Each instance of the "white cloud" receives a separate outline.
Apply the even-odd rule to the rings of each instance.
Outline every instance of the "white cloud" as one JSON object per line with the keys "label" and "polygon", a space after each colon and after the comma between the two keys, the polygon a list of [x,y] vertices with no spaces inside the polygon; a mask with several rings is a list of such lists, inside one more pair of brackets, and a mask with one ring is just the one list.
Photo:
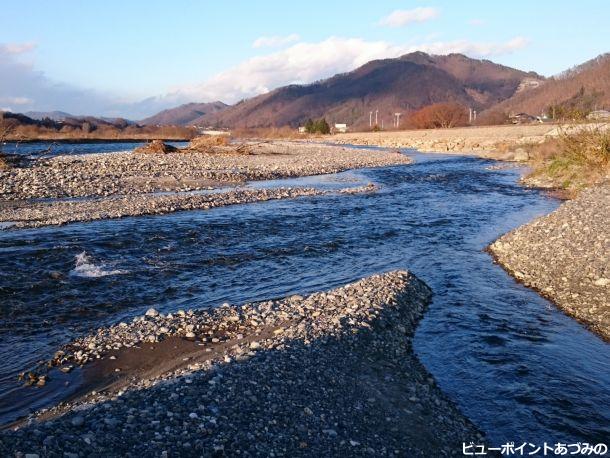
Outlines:
{"label": "white cloud", "polygon": [[35,43],[29,42],[25,43],[10,43],[0,44],[0,53],[17,55],[18,54],[23,54],[32,51],[36,47]]}
{"label": "white cloud", "polygon": [[378,23],[378,25],[396,28],[397,27],[402,27],[408,24],[425,22],[437,18],[441,12],[437,8],[429,7],[418,7],[410,10],[395,10],[383,18]]}
{"label": "white cloud", "polygon": [[400,55],[401,48],[382,41],[371,42],[360,39],[331,37],[321,42],[313,43],[298,43],[286,49],[265,55],[254,57],[216,75],[200,85],[181,90],[196,95],[201,99],[213,100],[220,99],[234,102],[240,99],[265,92],[279,86],[295,83],[308,83],[341,72],[348,71],[374,59]]}
{"label": "white cloud", "polygon": [[474,57],[484,58],[502,55],[509,54],[528,45],[529,41],[523,37],[515,37],[510,40],[501,43],[491,42],[473,42],[466,40],[460,40],[449,42],[436,42],[407,47],[407,52],[420,51],[432,54],[442,54],[459,53]]}
{"label": "white cloud", "polygon": [[4,97],[6,98],[2,98],[3,102],[12,104],[17,105],[27,105],[32,103],[33,101],[32,99],[25,97]]}
{"label": "white cloud", "polygon": [[469,26],[470,25],[477,26],[481,26],[485,24],[485,21],[484,21],[480,19],[476,19],[476,18],[468,21]]}
{"label": "white cloud", "polygon": [[285,36],[264,36],[260,37],[253,42],[252,46],[253,48],[274,47],[278,47],[293,43],[299,40],[300,36],[297,34],[292,34]]}
{"label": "white cloud", "polygon": [[516,37],[508,41],[499,43],[462,40],[447,42],[438,41],[416,45],[396,45],[383,41],[367,41],[356,38],[331,37],[323,41],[314,43],[298,43],[286,49],[249,59],[212,77],[199,85],[176,89],[171,96],[194,100],[222,100],[228,103],[233,103],[241,99],[267,92],[277,87],[295,83],[310,83],[336,74],[353,70],[371,60],[396,57],[410,52],[421,51],[433,54],[461,53],[474,57],[491,57],[510,53],[527,45],[528,41],[522,37]]}
{"label": "white cloud", "polygon": [[10,44],[0,44],[0,104],[5,104],[23,111],[34,109],[46,110],[63,109],[67,111],[73,110],[79,113],[87,109],[98,110],[102,104],[107,105],[109,100],[93,91],[85,90],[66,84],[55,82],[46,77],[43,72],[36,71],[31,64],[20,59],[23,55],[34,49],[34,45],[30,43],[12,43]]}
{"label": "white cloud", "polygon": [[86,114],[112,116],[127,116],[137,119],[145,116],[156,110],[166,108],[175,102],[183,103],[181,98],[172,98],[170,94],[159,100],[155,98],[136,103],[117,94],[107,94],[90,89],[55,81],[48,77],[42,72],[35,69],[32,63],[27,61],[27,54],[36,47],[31,43],[0,43],[0,107],[9,111],[25,112],[30,110],[43,111],[61,110],[77,115]]}

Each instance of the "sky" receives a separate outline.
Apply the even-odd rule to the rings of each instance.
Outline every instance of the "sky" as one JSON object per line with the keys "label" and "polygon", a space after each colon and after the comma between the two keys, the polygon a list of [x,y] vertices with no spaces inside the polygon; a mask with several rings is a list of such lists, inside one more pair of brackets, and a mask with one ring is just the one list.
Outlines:
{"label": "sky", "polygon": [[17,112],[61,110],[77,115],[121,116],[137,120],[183,103],[221,100],[231,103],[292,83],[308,83],[354,69],[370,60],[397,56],[417,50],[438,54],[457,52],[548,76],[553,75],[610,50],[610,29],[606,21],[610,14],[610,4],[607,0],[553,1],[436,1],[432,2],[387,0],[347,1],[309,0],[305,2],[269,1],[106,0],[102,2],[56,0],[0,1],[0,109]]}

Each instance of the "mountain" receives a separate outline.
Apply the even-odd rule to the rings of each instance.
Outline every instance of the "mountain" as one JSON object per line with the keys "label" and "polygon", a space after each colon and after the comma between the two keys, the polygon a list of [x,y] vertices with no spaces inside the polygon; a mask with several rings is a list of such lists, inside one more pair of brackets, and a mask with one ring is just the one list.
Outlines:
{"label": "mountain", "polygon": [[206,114],[196,119],[199,124],[223,127],[263,127],[302,124],[307,118],[326,117],[329,122],[346,123],[351,126],[369,126],[370,111],[379,110],[377,122],[389,125],[395,112],[407,113],[433,103],[444,102],[455,102],[479,110],[485,109],[542,80],[541,76],[534,73],[528,73],[485,60],[472,59],[460,54],[441,55],[429,55],[419,51],[397,58],[372,61],[353,71],[335,76],[309,85],[293,85],[282,87],[215,112]]}
{"label": "mountain", "polygon": [[538,86],[524,93],[518,93],[494,107],[494,110],[510,113],[517,113],[522,112],[537,115],[548,110],[551,105],[560,106],[571,106],[577,108],[584,108],[584,111],[605,108],[610,110],[610,53],[606,53],[569,70],[555,77],[549,78]]}
{"label": "mountain", "polygon": [[162,111],[155,115],[140,121],[141,124],[148,125],[180,125],[184,126],[195,125],[200,125],[204,116],[220,112],[228,107],[228,105],[219,101],[208,103],[190,103],[179,106],[175,108]]}
{"label": "mountain", "polygon": [[[134,122],[121,118],[101,118],[89,116],[73,116],[66,113],[58,120],[51,116],[52,113],[63,113],[61,112],[29,112],[26,114],[15,113],[4,111],[0,111],[0,120],[9,121],[13,127],[22,126],[33,126],[59,130],[63,128],[70,128],[90,131],[101,128],[107,128],[124,129],[130,126],[135,126]],[[41,116],[31,116],[32,113],[40,115]]]}
{"label": "mountain", "polygon": [[23,114],[32,119],[37,120],[41,120],[47,118],[56,121],[62,121],[67,118],[74,118],[74,116],[68,113],[61,111],[52,111],[48,112],[34,111],[29,111]]}

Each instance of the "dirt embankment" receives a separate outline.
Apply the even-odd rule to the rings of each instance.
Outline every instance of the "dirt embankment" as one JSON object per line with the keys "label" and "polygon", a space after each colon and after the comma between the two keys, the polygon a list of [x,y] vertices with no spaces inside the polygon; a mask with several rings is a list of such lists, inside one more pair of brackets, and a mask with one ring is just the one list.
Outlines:
{"label": "dirt embankment", "polygon": [[373,145],[396,148],[412,148],[424,151],[450,153],[470,154],[497,159],[527,160],[527,157],[521,158],[508,151],[507,145],[515,145],[542,142],[548,135],[552,135],[557,126],[542,124],[533,124],[535,125],[499,126],[459,128],[445,129],[430,129],[339,134],[335,136],[337,143]]}
{"label": "dirt embankment", "polygon": [[494,126],[442,129],[427,129],[417,130],[351,133],[338,134],[333,137],[333,141],[342,144],[374,145],[392,148],[411,148],[423,151],[474,155],[491,159],[515,161],[525,161],[529,160],[528,145],[543,143],[546,139],[557,137],[560,133],[575,128],[551,124],[532,124],[530,125],[516,125]]}
{"label": "dirt embankment", "polygon": [[[373,276],[331,291],[235,307],[228,304],[214,310],[163,315],[152,309],[132,323],[123,323],[73,343],[56,356],[55,363],[96,365],[98,379],[121,373],[107,389],[46,413],[55,420],[35,422],[15,431],[5,431],[0,437],[0,452],[7,456],[21,453],[94,454],[181,456],[221,455],[234,456],[448,456],[461,454],[461,442],[483,441],[477,429],[447,399],[413,353],[411,343],[414,331],[429,301],[430,290],[410,273],[399,271]],[[146,364],[153,359],[166,363],[169,356],[174,364]]]}
{"label": "dirt embankment", "polygon": [[521,227],[501,237],[488,248],[502,266],[525,285],[535,288],[568,314],[579,320],[606,339],[610,341],[610,182],[583,191],[577,198],[563,204],[558,210]]}

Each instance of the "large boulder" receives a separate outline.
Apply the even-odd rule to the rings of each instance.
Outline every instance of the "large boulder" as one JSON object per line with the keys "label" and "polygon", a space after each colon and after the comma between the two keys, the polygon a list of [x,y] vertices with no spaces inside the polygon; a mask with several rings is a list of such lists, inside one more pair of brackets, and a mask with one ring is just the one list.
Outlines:
{"label": "large boulder", "polygon": [[134,153],[159,154],[165,154],[179,151],[179,149],[173,146],[165,144],[162,140],[154,140],[144,145],[134,149]]}

